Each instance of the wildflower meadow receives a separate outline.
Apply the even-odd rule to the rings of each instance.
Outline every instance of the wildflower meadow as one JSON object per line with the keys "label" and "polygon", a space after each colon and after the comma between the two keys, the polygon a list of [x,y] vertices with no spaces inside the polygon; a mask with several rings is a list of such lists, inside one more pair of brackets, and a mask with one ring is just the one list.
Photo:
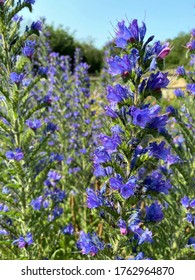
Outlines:
{"label": "wildflower meadow", "polygon": [[[195,99],[195,29],[191,29],[191,34],[185,44],[186,54],[186,66],[180,65],[171,74],[166,67],[166,59],[175,47],[168,42],[160,42],[147,32],[147,22],[140,22],[136,19],[119,21],[114,28],[113,48],[118,51],[115,56],[109,47],[105,50],[104,64],[101,72],[94,82],[89,73],[90,66],[84,61],[80,48],[75,49],[74,60],[68,55],[62,55],[52,50],[48,40],[48,33],[43,20],[34,21],[21,32],[22,18],[19,13],[24,9],[31,11],[36,0],[0,0],[0,260],[7,260],[195,260],[195,254]],[[166,91],[171,84],[171,76],[185,82],[185,86]]]}

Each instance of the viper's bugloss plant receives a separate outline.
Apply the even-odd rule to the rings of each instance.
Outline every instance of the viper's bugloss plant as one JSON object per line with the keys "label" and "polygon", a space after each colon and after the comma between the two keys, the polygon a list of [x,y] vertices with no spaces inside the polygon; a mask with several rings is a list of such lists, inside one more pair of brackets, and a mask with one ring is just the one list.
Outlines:
{"label": "viper's bugloss plant", "polygon": [[64,211],[62,206],[66,198],[66,193],[60,181],[61,175],[55,170],[61,160],[59,156],[53,153],[51,158],[51,152],[47,147],[47,143],[54,133],[57,128],[57,126],[51,122],[45,122],[43,115],[48,108],[48,102],[34,98],[32,91],[36,86],[45,80],[47,72],[40,66],[36,74],[31,72],[32,68],[31,63],[36,52],[37,44],[37,39],[42,28],[41,21],[33,22],[31,26],[26,28],[25,33],[19,34],[21,20],[18,19],[18,14],[23,8],[27,8],[32,12],[32,5],[36,1],[11,1],[7,0],[0,7],[0,73],[1,77],[0,88],[1,97],[0,120],[0,126],[1,148],[0,155],[1,159],[0,164],[0,200],[1,206],[0,225],[1,233],[0,237],[1,243],[0,259],[36,259],[51,258],[52,254],[56,251],[57,243],[53,244],[48,240],[61,233],[56,221]]}
{"label": "viper's bugloss plant", "polygon": [[[97,251],[97,258],[112,259],[121,257],[126,259],[140,252],[151,258],[156,259],[175,258],[174,248],[176,240],[169,240],[169,233],[165,232],[164,223],[170,228],[172,222],[166,213],[167,209],[174,209],[174,201],[172,205],[170,196],[178,190],[171,185],[171,175],[170,168],[175,165],[179,165],[182,161],[177,151],[171,148],[169,141],[169,135],[166,127],[170,117],[175,113],[174,108],[170,108],[166,111],[159,106],[162,95],[162,89],[167,87],[169,81],[167,72],[162,72],[165,58],[169,53],[171,49],[168,42],[162,44],[158,41],[152,44],[154,35],[145,40],[146,30],[145,22],[139,27],[137,20],[133,20],[127,27],[124,21],[119,22],[115,30],[116,35],[114,41],[117,47],[121,49],[121,55],[108,58],[107,62],[109,66],[108,72],[118,80],[112,85],[107,86],[107,98],[109,105],[105,107],[106,114],[110,119],[110,135],[100,134],[99,138],[100,146],[95,150],[93,159],[94,167],[94,174],[99,178],[101,185],[99,189],[87,188],[87,206],[92,209],[94,214],[102,218],[103,228],[102,238],[106,245]],[[176,236],[177,231],[172,229]],[[82,252],[88,255],[87,251]],[[173,248],[174,253],[170,252]]]}
{"label": "viper's bugloss plant", "polygon": [[0,2],[0,178],[0,259],[109,259],[124,260],[167,259],[195,259],[195,199],[194,190],[195,168],[194,110],[193,106],[195,93],[194,79],[195,49],[195,31],[192,29],[190,41],[186,44],[187,54],[190,58],[189,69],[179,66],[176,71],[177,77],[186,79],[186,88],[179,88],[174,91],[175,97],[167,103],[163,96],[163,91],[170,84],[168,72],[164,72],[165,60],[171,49],[170,43],[153,42],[154,36],[146,38],[146,26],[144,22],[140,26],[135,18],[127,25],[124,20],[117,24],[113,41],[118,55],[110,56],[110,50],[106,51],[106,63],[100,80],[90,79],[88,71],[90,66],[83,61],[81,51],[76,48],[73,62],[69,57],[52,51],[47,41],[48,33],[43,20],[34,21],[22,34],[19,27],[23,19],[19,12],[26,7],[31,11],[35,0],[5,0]]}

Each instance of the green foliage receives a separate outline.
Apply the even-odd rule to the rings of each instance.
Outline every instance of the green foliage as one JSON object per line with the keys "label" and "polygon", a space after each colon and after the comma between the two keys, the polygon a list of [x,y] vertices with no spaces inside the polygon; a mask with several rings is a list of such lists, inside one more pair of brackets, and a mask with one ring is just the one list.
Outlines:
{"label": "green foliage", "polygon": [[60,24],[60,26],[56,28],[52,25],[47,25],[47,29],[49,33],[49,40],[52,51],[59,53],[61,55],[69,55],[71,58],[73,62],[74,60],[74,53],[76,48],[80,48],[82,52],[83,61],[90,65],[89,72],[92,73],[99,73],[103,65],[103,51],[96,48],[94,46],[92,42],[82,42],[84,43],[78,42],[75,38],[73,33],[72,35],[68,29],[64,29]]}
{"label": "green foliage", "polygon": [[190,37],[190,34],[186,34],[182,32],[175,38],[173,39],[169,39],[166,41],[170,42],[170,43],[173,48],[169,55],[166,59],[166,68],[168,69],[172,69],[176,68],[180,65],[182,65],[187,66],[186,55],[186,50],[185,45],[186,47],[186,41],[187,43]]}

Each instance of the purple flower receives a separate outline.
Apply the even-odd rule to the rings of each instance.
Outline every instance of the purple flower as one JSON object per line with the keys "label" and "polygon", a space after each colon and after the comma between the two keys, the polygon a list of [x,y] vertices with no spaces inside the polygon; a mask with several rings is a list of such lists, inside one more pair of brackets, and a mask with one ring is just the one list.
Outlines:
{"label": "purple flower", "polygon": [[11,81],[12,81],[17,84],[19,85],[21,83],[25,76],[25,74],[21,73],[19,74],[15,72],[11,72],[13,73],[10,73],[10,77]]}
{"label": "purple flower", "polygon": [[37,0],[24,0],[24,2],[26,2],[28,4],[35,4],[35,1]]}
{"label": "purple flower", "polygon": [[123,100],[128,98],[129,94],[128,89],[124,87],[123,87],[119,84],[118,84],[113,87],[109,85],[107,88],[107,93],[108,91],[107,98],[110,103],[112,102],[116,102],[117,103],[123,101]]}
{"label": "purple flower", "polygon": [[176,74],[178,74],[180,76],[185,76],[186,74],[186,72],[184,66],[179,66],[176,70]]}
{"label": "purple flower", "polygon": [[194,217],[191,213],[187,213],[186,218],[187,221],[191,223],[194,221]]}
{"label": "purple flower", "polygon": [[180,89],[176,89],[175,88],[174,93],[177,97],[184,97],[184,92]]}
{"label": "purple flower", "polygon": [[82,254],[91,254],[89,255],[94,256],[99,252],[97,251],[102,250],[104,249],[104,245],[103,242],[101,242],[96,233],[92,233],[92,234],[89,233],[87,234],[83,231],[80,232],[80,237],[77,243],[77,246],[80,251],[81,249]]}
{"label": "purple flower", "polygon": [[191,59],[189,64],[191,65],[189,66],[194,66],[195,64],[195,55],[193,53],[190,57]]}
{"label": "purple flower", "polygon": [[195,237],[190,237],[188,240],[187,244],[189,245],[193,245],[194,249],[195,247]]}
{"label": "purple flower", "polygon": [[149,156],[151,156],[159,159],[163,159],[165,161],[170,152],[168,148],[167,150],[165,147],[165,143],[166,145],[165,141],[161,141],[159,144],[159,145],[155,142],[149,144]]}
{"label": "purple flower", "polygon": [[170,53],[171,49],[167,46],[165,46],[160,52],[157,57],[161,59],[163,59]]}
{"label": "purple flower", "polygon": [[103,177],[111,175],[113,172],[113,171],[112,167],[108,166],[104,168],[104,167],[99,164],[94,164],[94,176],[99,177]]}
{"label": "purple flower", "polygon": [[145,216],[146,221],[154,222],[158,222],[162,221],[162,220],[164,217],[164,215],[162,211],[162,205],[161,205],[156,202],[150,205],[150,206],[146,208],[146,218]]}
{"label": "purple flower", "polygon": [[154,171],[153,171],[151,175],[146,177],[146,178],[143,183],[145,188],[149,191],[162,192],[166,194],[168,194],[169,189],[173,188],[169,181],[166,181],[162,179],[163,175],[156,170]]}
{"label": "purple flower", "polygon": [[26,123],[29,127],[30,128],[35,131],[42,126],[41,120],[37,119],[31,120],[30,119],[26,121]]}
{"label": "purple flower", "polygon": [[170,105],[170,107],[169,105],[166,109],[166,113],[169,113],[170,116],[176,116],[177,112],[177,111],[174,107]]}
{"label": "purple flower", "polygon": [[195,199],[190,200],[190,198],[186,196],[181,199],[181,203],[186,209],[189,208],[195,208]]}
{"label": "purple flower", "polygon": [[128,258],[128,260],[152,260],[149,258],[144,258],[144,254],[145,253],[141,252],[139,253],[138,253],[136,257],[132,258]]}
{"label": "purple flower", "polygon": [[186,88],[188,92],[192,93],[194,96],[195,92],[195,84],[187,84]]}
{"label": "purple flower", "polygon": [[148,108],[144,109],[135,108],[135,109],[131,111],[131,114],[133,118],[133,124],[136,125],[137,125],[142,128],[145,128],[148,123],[149,123],[150,119],[150,110]]}
{"label": "purple flower", "polygon": [[168,118],[167,114],[162,115],[158,115],[158,114],[161,109],[159,105],[156,105],[150,108],[140,109],[133,106],[132,108],[131,106],[130,114],[132,115],[133,119],[133,124],[137,125],[143,128],[147,127],[154,128],[158,129],[166,125]]}
{"label": "purple flower", "polygon": [[95,150],[94,155],[94,163],[98,163],[97,164],[106,162],[110,160],[110,157],[107,151],[106,150],[103,146],[100,146]]}
{"label": "purple flower", "polygon": [[56,203],[63,202],[63,200],[64,200],[66,196],[66,192],[60,189],[56,188],[52,191],[51,191],[48,193],[53,201]]}
{"label": "purple flower", "polygon": [[116,150],[118,146],[121,142],[119,135],[118,138],[114,137],[110,137],[102,133],[101,133],[99,137],[101,141],[103,146],[105,149],[109,154],[115,151],[116,151]]}
{"label": "purple flower", "polygon": [[9,233],[4,229],[0,229],[0,235],[8,235]]}
{"label": "purple flower", "polygon": [[16,22],[21,22],[23,20],[23,16],[19,16],[18,14],[15,14],[13,18],[11,19]]}
{"label": "purple flower", "polygon": [[190,207],[191,208],[195,208],[195,199],[192,199],[190,202],[189,208]]}
{"label": "purple flower", "polygon": [[41,196],[37,197],[37,198],[32,200],[31,203],[30,203],[34,210],[38,210],[38,212],[41,208],[43,200],[42,196]]}
{"label": "purple flower", "polygon": [[4,212],[8,212],[9,210],[8,206],[5,204],[0,203],[0,211]]}
{"label": "purple flower", "polygon": [[54,133],[58,128],[57,124],[51,123],[53,122],[48,122],[47,124],[46,131],[49,132]]}
{"label": "purple flower", "polygon": [[19,246],[17,247],[21,249],[29,246],[34,242],[32,237],[32,233],[28,233],[27,232],[26,237],[21,236],[17,239],[13,241],[14,246],[15,245],[17,244]]}
{"label": "purple flower", "polygon": [[74,228],[71,222],[70,224],[69,224],[62,229],[63,234],[72,235],[73,235],[74,231]]}
{"label": "purple flower", "polygon": [[138,24],[136,19],[135,19],[130,23],[129,27],[126,27],[125,25],[125,21],[119,22],[118,21],[117,27],[116,31],[115,29],[116,37],[115,42],[117,47],[125,49],[127,45],[130,41],[132,43],[136,41],[143,41],[146,33],[146,28],[145,23],[142,22],[142,26],[138,28]]}
{"label": "purple flower", "polygon": [[128,231],[126,223],[124,220],[120,219],[118,223],[118,227],[120,228],[120,233],[123,235],[127,235]]}
{"label": "purple flower", "polygon": [[100,192],[99,194],[97,193],[93,190],[89,188],[86,189],[87,197],[87,207],[93,209],[91,208],[96,208],[103,205],[102,200],[100,196]]}
{"label": "purple flower", "polygon": [[22,50],[22,53],[27,57],[32,58],[33,55],[35,51],[36,41],[28,40],[25,42],[25,45]]}
{"label": "purple flower", "polygon": [[63,208],[57,207],[59,206],[55,206],[52,212],[52,213],[48,218],[49,221],[53,221],[54,219],[59,218],[62,214],[63,212]]}
{"label": "purple flower", "polygon": [[41,31],[42,29],[42,22],[40,21],[36,21],[38,22],[33,22],[31,25],[31,29],[37,31]]}
{"label": "purple flower", "polygon": [[169,83],[169,79],[167,78],[168,72],[166,73],[158,72],[156,73],[152,73],[148,79],[147,82],[146,86],[146,90],[153,90],[157,91],[161,89],[162,88],[166,88],[166,87]]}
{"label": "purple flower", "polygon": [[59,172],[53,171],[49,171],[48,175],[47,176],[47,180],[45,181],[45,185],[49,187],[53,186],[54,188],[56,185],[56,184],[61,178],[62,177],[61,174],[57,173]]}
{"label": "purple flower", "polygon": [[192,40],[186,44],[186,47],[190,50],[195,50],[195,40]]}
{"label": "purple flower", "polygon": [[57,153],[52,152],[50,155],[50,158],[51,162],[55,161],[60,162],[64,160],[64,157],[61,155]]}
{"label": "purple flower", "polygon": [[120,190],[121,189],[123,185],[122,180],[121,178],[115,178],[113,177],[109,179],[110,187],[114,190]]}
{"label": "purple flower", "polygon": [[146,230],[142,232],[141,237],[140,235],[138,244],[140,245],[146,242],[151,243],[153,241],[152,238],[152,232],[148,230],[150,229],[146,228]]}
{"label": "purple flower", "polygon": [[23,159],[24,155],[20,148],[16,148],[14,151],[10,151],[6,152],[6,158],[10,160],[14,160],[19,161]]}
{"label": "purple flower", "polygon": [[110,106],[105,106],[105,109],[106,115],[112,118],[117,118],[118,116],[117,112],[116,111],[116,105],[115,107],[116,103],[111,103]]}
{"label": "purple flower", "polygon": [[130,73],[132,69],[132,65],[128,55],[126,53],[122,58],[118,56],[112,57],[111,58],[107,60],[107,62],[109,66],[108,72],[112,75],[114,76],[116,75],[120,75],[124,76],[129,74]]}
{"label": "purple flower", "polygon": [[131,196],[135,194],[134,193],[135,183],[130,182],[128,183],[127,183],[121,187],[120,192],[121,196],[126,199],[127,199]]}

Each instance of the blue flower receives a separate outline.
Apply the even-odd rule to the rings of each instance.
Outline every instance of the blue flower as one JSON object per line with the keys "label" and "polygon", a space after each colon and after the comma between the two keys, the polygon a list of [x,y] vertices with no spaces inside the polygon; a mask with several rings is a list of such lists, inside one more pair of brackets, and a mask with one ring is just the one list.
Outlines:
{"label": "blue flower", "polygon": [[42,29],[42,22],[40,21],[36,21],[38,22],[34,22],[31,24],[31,28],[32,30],[41,31]]}
{"label": "blue flower", "polygon": [[176,74],[178,74],[180,76],[185,76],[186,74],[186,72],[184,66],[179,66],[176,70]]}
{"label": "blue flower", "polygon": [[113,172],[113,170],[111,166],[108,166],[104,168],[102,165],[98,164],[94,164],[94,176],[99,177],[103,177],[111,175]]}
{"label": "blue flower", "polygon": [[181,203],[186,209],[189,208],[195,208],[195,199],[191,199],[190,201],[190,198],[186,196],[185,196],[181,199]]}
{"label": "blue flower", "polygon": [[59,172],[53,171],[49,171],[48,175],[47,176],[47,180],[45,181],[45,185],[49,187],[51,186],[55,187],[53,186],[56,186],[56,184],[61,178],[62,177],[61,174],[57,173]]}
{"label": "blue flower", "polygon": [[195,237],[191,237],[188,239],[187,246],[187,247],[192,246],[195,250]]}
{"label": "blue flower", "polygon": [[118,84],[113,87],[109,85],[107,88],[107,93],[108,91],[107,98],[109,102],[115,102],[117,103],[123,101],[125,99],[127,99],[130,94],[129,93],[128,89],[124,87],[123,87],[119,84]]}
{"label": "blue flower", "polygon": [[21,73],[19,74],[15,72],[11,72],[13,73],[10,73],[10,77],[11,81],[12,81],[17,84],[19,85],[21,83],[25,76],[25,74]]}
{"label": "blue flower", "polygon": [[152,232],[148,230],[150,229],[146,228],[146,230],[142,232],[141,237],[140,235],[138,244],[140,245],[146,242],[150,243],[153,242],[152,236]]}
{"label": "blue flower", "polygon": [[122,180],[122,178],[115,178],[113,177],[109,179],[110,187],[115,190],[120,190],[121,189],[123,185]]}
{"label": "blue flower", "polygon": [[57,124],[51,123],[53,122],[49,122],[47,123],[46,132],[49,132],[54,133],[58,128]]}
{"label": "blue flower", "polygon": [[40,210],[40,209],[42,205],[42,199],[43,201],[42,196],[41,196],[37,197],[37,198],[32,200],[31,203],[30,203],[34,210]]}
{"label": "blue flower", "polygon": [[160,222],[164,217],[164,215],[162,211],[162,205],[161,205],[156,202],[150,205],[150,206],[146,208],[146,218],[145,216],[146,221],[155,222]]}
{"label": "blue flower", "polygon": [[115,151],[116,151],[116,150],[118,146],[121,142],[120,138],[117,134],[118,137],[116,137],[116,133],[113,137],[110,137],[102,133],[101,133],[99,137],[101,141],[103,146],[105,149],[109,154]]}
{"label": "blue flower", "polygon": [[0,203],[0,211],[4,212],[8,212],[9,210],[8,206],[5,204]]}
{"label": "blue flower", "polygon": [[64,200],[66,196],[66,192],[60,189],[56,188],[52,191],[51,191],[48,193],[53,201],[56,203],[63,202],[63,200]]}
{"label": "blue flower", "polygon": [[13,241],[14,246],[15,245],[17,244],[20,249],[30,246],[34,241],[33,240],[32,233],[28,233],[27,232],[26,237],[21,236],[17,239]]}
{"label": "blue flower", "polygon": [[146,189],[149,191],[164,192],[162,193],[168,194],[169,189],[173,188],[172,187],[172,186],[168,180],[166,181],[162,179],[162,174],[156,170],[154,171],[153,171],[151,175],[146,177],[146,178],[143,183]]}
{"label": "blue flower", "polygon": [[35,4],[35,1],[37,0],[24,0],[24,2],[26,2],[28,4]]}
{"label": "blue flower", "polygon": [[58,218],[62,215],[63,211],[63,208],[61,208],[57,206],[56,205],[52,211],[52,213],[48,218],[49,221],[53,221],[54,219]]}
{"label": "blue flower", "polygon": [[135,19],[130,23],[129,27],[126,27],[125,25],[125,21],[119,22],[118,21],[116,32],[115,30],[116,34],[115,42],[116,46],[124,49],[127,45],[129,42],[133,43],[136,41],[138,41],[143,42],[146,32],[146,27],[145,23],[142,22],[142,26],[138,28],[138,24],[136,19]]}
{"label": "blue flower", "polygon": [[174,94],[178,97],[184,97],[184,92],[179,88],[174,90]]}
{"label": "blue flower", "polygon": [[113,57],[107,60],[107,62],[109,66],[108,72],[112,75],[114,76],[117,75],[123,75],[121,76],[127,75],[131,72],[132,68],[132,65],[128,55],[126,53],[122,58],[118,56]]}
{"label": "blue flower", "polygon": [[186,88],[188,92],[192,93],[194,96],[195,92],[195,84],[187,84]]}
{"label": "blue flower", "polygon": [[94,155],[94,163],[98,163],[97,164],[106,162],[110,160],[111,159],[110,156],[107,151],[103,146],[100,146],[95,150]]}
{"label": "blue flower", "polygon": [[105,106],[105,109],[106,115],[112,118],[113,118],[113,119],[118,117],[118,115],[116,111],[116,106],[115,108],[116,103],[111,103],[110,106]]}
{"label": "blue flower", "polygon": [[120,193],[123,198],[127,199],[131,196],[135,194],[134,193],[135,184],[130,182],[128,184],[128,182],[122,186],[120,190]]}
{"label": "blue flower", "polygon": [[133,106],[131,108],[130,113],[133,118],[133,124],[134,124],[141,127],[141,128],[145,128],[147,127],[152,128],[159,129],[165,126],[167,122],[168,118],[168,115],[166,114],[162,115],[158,115],[159,111],[161,110],[160,106],[156,105],[150,108],[148,108],[140,109]]}
{"label": "blue flower", "polygon": [[10,151],[6,152],[6,158],[10,160],[14,160],[19,161],[23,159],[24,157],[24,155],[20,148],[16,148],[14,151]]}
{"label": "blue flower", "polygon": [[36,41],[28,40],[25,42],[25,45],[22,50],[22,53],[27,57],[32,58],[33,54],[34,54],[35,50]]}
{"label": "blue flower", "polygon": [[26,123],[31,129],[35,131],[42,126],[41,120],[37,119],[33,119],[33,120],[30,119],[26,121]]}
{"label": "blue flower", "polygon": [[149,123],[150,119],[150,110],[148,108],[144,109],[135,108],[134,110],[131,110],[131,114],[133,118],[133,124],[136,125],[140,126],[141,128],[145,128],[148,123]]}
{"label": "blue flower", "polygon": [[64,234],[67,235],[65,234],[69,235],[73,235],[74,231],[74,228],[71,222],[70,224],[66,225],[62,230],[63,234]]}
{"label": "blue flower", "polygon": [[169,83],[169,79],[167,78],[168,74],[168,72],[166,73],[158,72],[156,73],[152,73],[149,77],[146,84],[146,90],[153,90],[157,91],[161,89],[162,88],[166,88],[166,87]]}
{"label": "blue flower", "polygon": [[0,229],[0,235],[8,235],[9,234],[8,231],[7,231],[4,229]]}
{"label": "blue flower", "polygon": [[120,233],[123,235],[127,235],[128,231],[126,222],[124,220],[120,219],[118,223],[118,227],[120,228]]}
{"label": "blue flower", "polygon": [[170,152],[170,150],[165,148],[165,143],[166,145],[165,141],[162,141],[158,144],[155,142],[149,144],[149,155],[158,159],[163,159],[165,161]]}
{"label": "blue flower", "polygon": [[91,208],[96,208],[103,205],[102,198],[100,193],[97,193],[93,190],[89,188],[86,189],[87,197],[87,207],[93,209]]}
{"label": "blue flower", "polygon": [[21,22],[23,20],[23,16],[19,16],[18,14],[15,14],[13,18],[11,19],[16,22]]}
{"label": "blue flower", "polygon": [[105,243],[101,242],[96,233],[92,233],[92,234],[89,233],[87,234],[83,231],[80,232],[80,237],[78,241],[77,242],[77,246],[80,251],[81,249],[82,254],[90,254],[91,256],[95,256],[98,252],[99,250],[103,250],[104,248],[104,244]]}

